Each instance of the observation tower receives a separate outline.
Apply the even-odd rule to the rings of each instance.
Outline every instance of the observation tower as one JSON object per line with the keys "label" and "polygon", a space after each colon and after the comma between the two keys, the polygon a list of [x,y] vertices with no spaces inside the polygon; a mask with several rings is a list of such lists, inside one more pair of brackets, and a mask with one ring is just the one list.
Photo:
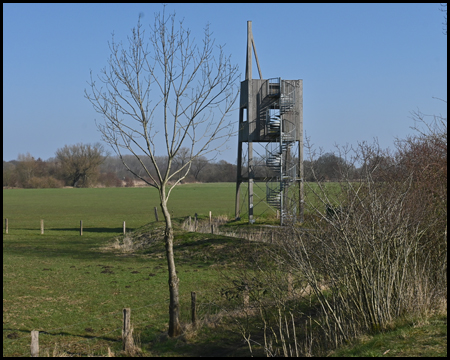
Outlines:
{"label": "observation tower", "polygon": [[[288,220],[303,222],[303,80],[288,80],[277,77],[263,80],[252,32],[252,23],[248,20],[247,28],[246,79],[241,82],[240,95],[239,128],[235,213],[236,219],[240,218],[241,211],[240,207],[241,185],[244,181],[248,181],[248,214],[250,223],[254,223],[254,182],[264,183],[265,191],[265,202],[279,212],[281,226]],[[252,79],[252,47],[254,53],[260,79]],[[258,164],[255,164],[253,143],[257,143],[262,149]],[[289,56],[288,49],[281,49],[279,56],[281,67],[284,56]],[[248,149],[247,164],[243,158],[243,143],[247,143]]]}

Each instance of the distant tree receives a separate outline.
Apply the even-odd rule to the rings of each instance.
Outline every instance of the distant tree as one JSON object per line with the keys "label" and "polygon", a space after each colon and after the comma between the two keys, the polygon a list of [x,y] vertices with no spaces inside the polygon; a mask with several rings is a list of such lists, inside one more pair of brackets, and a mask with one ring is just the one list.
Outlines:
{"label": "distant tree", "polygon": [[9,187],[13,187],[17,186],[17,179],[16,166],[14,163],[10,162],[3,161],[3,186]]}
{"label": "distant tree", "polygon": [[[232,128],[227,119],[237,99],[236,84],[239,75],[237,67],[232,65],[220,46],[218,57],[214,56],[214,43],[207,25],[201,46],[197,47],[189,31],[183,27],[182,21],[177,28],[174,14],[167,17],[163,14],[156,14],[148,45],[139,19],[137,26],[128,39],[129,49],[125,49],[113,39],[110,45],[111,56],[99,79],[102,86],[98,86],[91,76],[89,93],[85,91],[86,97],[105,120],[104,125],[98,125],[104,141],[110,144],[125,166],[132,174],[158,190],[161,208],[166,224],[164,237],[169,274],[169,337],[178,336],[181,332],[179,317],[179,280],[176,273],[173,249],[173,227],[168,205],[170,193],[188,174],[194,160],[211,152],[216,152],[230,138]],[[124,157],[124,152],[133,154],[141,166],[142,173],[131,167]],[[177,168],[175,162],[183,146],[189,149],[182,165]],[[163,149],[154,142],[156,138],[163,140],[164,158],[157,158],[157,150]]]}
{"label": "distant tree", "polygon": [[220,160],[217,165],[219,167],[221,176],[220,177],[219,181],[222,182],[231,182],[235,181],[236,177],[237,167],[234,165],[224,160]]}
{"label": "distant tree", "polygon": [[373,145],[369,146],[367,142],[363,142],[358,145],[361,148],[365,149],[364,156],[364,161],[361,167],[355,171],[354,179],[358,179],[363,178],[368,172],[374,181],[385,181],[398,171],[398,159],[388,149],[384,150],[381,149],[376,139]]}
{"label": "distant tree", "polygon": [[236,177],[237,167],[236,165],[231,164],[224,160],[221,160],[215,163],[209,162],[205,168],[203,175],[199,178],[205,182],[234,182]]}
{"label": "distant tree", "polygon": [[304,173],[304,180],[308,182],[312,182],[315,181],[312,165],[313,162],[309,160],[305,160],[303,161]]}
{"label": "distant tree", "polygon": [[79,144],[69,146],[67,145],[61,148],[56,151],[56,157],[60,164],[61,175],[70,185],[75,187],[79,185],[87,187],[90,181],[92,182],[98,174],[98,168],[104,160],[106,155],[105,151],[102,145],[98,143],[93,145],[89,144],[83,144],[79,143]]}
{"label": "distant tree", "polygon": [[[190,149],[185,147],[181,147],[183,148],[180,148],[177,154],[174,158],[173,164],[174,166],[174,170],[176,171],[180,169],[184,168],[184,166],[190,159]],[[179,178],[183,176],[183,172],[179,172],[178,178]]]}
{"label": "distant tree", "polygon": [[345,161],[340,157],[332,153],[326,153],[321,156],[314,162],[313,166],[315,167],[316,175],[319,180],[329,180],[334,181],[339,179],[341,171],[341,167],[345,165]]}
{"label": "distant tree", "polygon": [[25,188],[29,187],[29,183],[31,179],[35,174],[36,168],[36,162],[33,156],[29,152],[26,154],[18,154],[18,162],[16,168],[18,184],[21,187],[25,187]]}
{"label": "distant tree", "polygon": [[37,177],[44,177],[48,175],[48,163],[44,161],[39,157],[35,162],[35,173]]}
{"label": "distant tree", "polygon": [[191,171],[196,181],[200,181],[199,176],[202,171],[209,163],[208,159],[204,156],[199,156],[201,157],[198,157],[192,161]]}
{"label": "distant tree", "polygon": [[125,167],[123,166],[122,162],[119,157],[113,156],[109,156],[111,157],[106,158],[104,162],[100,165],[99,170],[101,174],[106,173],[114,173],[117,177],[122,178],[126,175],[127,171]]}

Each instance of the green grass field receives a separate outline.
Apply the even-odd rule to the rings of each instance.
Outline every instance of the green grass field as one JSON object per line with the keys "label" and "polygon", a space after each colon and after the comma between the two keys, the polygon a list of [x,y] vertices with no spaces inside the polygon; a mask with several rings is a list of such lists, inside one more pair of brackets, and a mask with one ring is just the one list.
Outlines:
{"label": "green grass field", "polygon": [[[132,308],[132,322],[142,333],[143,341],[147,341],[165,329],[167,322],[168,296],[166,263],[162,247],[150,255],[125,256],[101,249],[114,237],[121,234],[124,220],[128,230],[136,229],[154,220],[154,207],[159,206],[157,192],[150,188],[110,188],[106,189],[45,189],[39,190],[11,189],[3,190],[3,217],[9,219],[9,234],[3,236],[3,324],[4,356],[15,356],[26,354],[29,348],[30,330],[44,331],[40,336],[41,348],[45,348],[57,342],[73,353],[106,352],[106,344],[118,351],[123,306]],[[233,197],[234,187],[229,184],[209,184],[200,186],[183,185],[173,191],[170,206],[174,218],[197,214],[205,216],[209,213],[231,215],[234,205]],[[200,303],[209,296],[208,290],[217,277],[216,271],[212,271],[203,261],[190,263],[177,259],[184,319],[189,318],[190,292],[197,291]],[[45,234],[40,236],[40,218],[45,220]],[[79,220],[83,220],[83,236],[79,235]]]}
{"label": "green grass field", "polygon": [[[147,250],[132,254],[104,248],[110,245],[115,237],[122,238],[122,223],[126,220],[127,230],[136,230],[145,225],[155,234],[160,234],[163,223],[155,224],[153,208],[159,204],[156,190],[149,188],[108,188],[104,189],[43,189],[39,190],[3,189],[3,217],[9,219],[9,234],[3,234],[3,356],[29,356],[31,330],[39,330],[41,356],[54,351],[55,347],[68,355],[106,355],[109,348],[118,355],[121,349],[122,308],[131,307],[131,319],[137,339],[146,355],[191,356],[250,355],[239,335],[220,325],[205,326],[198,335],[188,339],[163,340],[168,322],[168,305],[167,270],[163,244],[160,240]],[[243,246],[242,240],[207,234],[184,233],[178,230],[175,242],[175,252],[178,275],[180,279],[181,321],[187,325],[190,321],[190,291],[197,292],[199,318],[220,310],[216,306],[221,279],[220,272],[237,261],[234,257],[235,248]],[[181,185],[172,192],[169,206],[176,222],[195,213],[205,218],[212,210],[213,216],[226,215],[231,219],[234,214],[234,199],[235,185],[231,183]],[[40,218],[45,220],[45,235],[40,235]],[[83,236],[79,235],[79,220],[84,224]]]}
{"label": "green grass field", "polygon": [[[65,235],[71,230],[78,231],[79,221],[83,220],[85,231],[113,232],[118,232],[125,220],[128,228],[135,228],[154,220],[154,206],[158,207],[159,215],[162,219],[157,190],[152,188],[120,188],[76,189],[68,189],[11,189],[3,190],[3,217],[9,219],[10,229],[30,230],[39,228],[39,219],[45,219],[45,228],[51,231],[60,231]],[[234,211],[234,188],[231,184],[221,183],[219,184],[205,184],[201,187],[193,185],[181,185],[173,190],[169,202],[169,206],[174,217],[178,217],[192,215],[196,212],[205,215],[212,211],[216,215],[232,215]]]}

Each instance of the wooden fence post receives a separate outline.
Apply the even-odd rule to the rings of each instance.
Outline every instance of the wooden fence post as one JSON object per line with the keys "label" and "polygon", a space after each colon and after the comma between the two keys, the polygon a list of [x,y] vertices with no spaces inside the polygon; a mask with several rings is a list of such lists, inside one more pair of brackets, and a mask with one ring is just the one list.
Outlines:
{"label": "wooden fence post", "polygon": [[45,234],[44,233],[44,221],[42,218],[40,221],[40,225],[41,235]]}
{"label": "wooden fence post", "polygon": [[212,223],[212,215],[210,210],[209,212],[209,220],[210,226]]}
{"label": "wooden fence post", "polygon": [[126,235],[126,223],[124,220],[123,225],[123,234]]}
{"label": "wooden fence post", "polygon": [[37,331],[33,330],[32,332],[31,330],[31,357],[39,357],[39,331]]}
{"label": "wooden fence post", "polygon": [[8,233],[8,220],[6,217],[5,222],[5,229],[7,235]]}
{"label": "wooden fence post", "polygon": [[155,215],[156,222],[160,222],[159,221],[157,210],[157,207],[154,207]]}
{"label": "wooden fence post", "polygon": [[123,349],[125,352],[134,350],[133,349],[133,344],[132,331],[130,318],[131,314],[131,309],[129,308],[124,308],[123,311],[123,327],[122,331]]}
{"label": "wooden fence post", "polygon": [[196,212],[195,214],[195,232],[197,232],[198,223],[197,214]]}
{"label": "wooden fence post", "polygon": [[214,225],[211,224],[211,234],[214,234]]}
{"label": "wooden fence post", "polygon": [[195,326],[196,322],[197,315],[196,310],[196,294],[195,292],[191,292],[191,314],[192,322]]}
{"label": "wooden fence post", "polygon": [[84,235],[83,234],[83,222],[84,221],[80,220],[80,236]]}

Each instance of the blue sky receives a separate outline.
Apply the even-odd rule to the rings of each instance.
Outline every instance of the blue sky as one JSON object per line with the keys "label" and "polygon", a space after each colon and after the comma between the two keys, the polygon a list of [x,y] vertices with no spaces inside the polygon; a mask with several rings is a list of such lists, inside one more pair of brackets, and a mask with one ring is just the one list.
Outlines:
{"label": "blue sky", "polygon": [[[250,19],[263,78],[303,79],[304,130],[316,147],[321,147],[326,151],[333,150],[333,144],[352,144],[377,137],[382,147],[392,147],[395,137],[403,137],[412,132],[411,111],[419,109],[425,113],[447,115],[446,104],[432,97],[447,99],[447,37],[442,31],[444,17],[439,4],[182,4],[167,4],[167,10],[176,14],[200,41],[205,24],[209,21],[217,44],[226,44],[225,50],[239,66],[242,81],[245,75],[246,22]],[[106,64],[109,54],[108,42],[113,32],[118,40],[125,40],[136,23],[140,12],[144,15],[142,21],[145,26],[153,22],[154,13],[162,10],[161,4],[3,4],[3,160],[15,160],[19,153],[30,153],[36,158],[49,159],[61,147],[81,142],[90,143],[102,141],[93,119],[101,119],[84,96],[90,71],[97,75]],[[235,164],[237,155],[237,136],[229,144],[230,149],[221,154],[220,158]],[[253,77],[258,78],[257,68],[254,62]],[[233,116],[237,125],[239,115],[237,110]]]}

